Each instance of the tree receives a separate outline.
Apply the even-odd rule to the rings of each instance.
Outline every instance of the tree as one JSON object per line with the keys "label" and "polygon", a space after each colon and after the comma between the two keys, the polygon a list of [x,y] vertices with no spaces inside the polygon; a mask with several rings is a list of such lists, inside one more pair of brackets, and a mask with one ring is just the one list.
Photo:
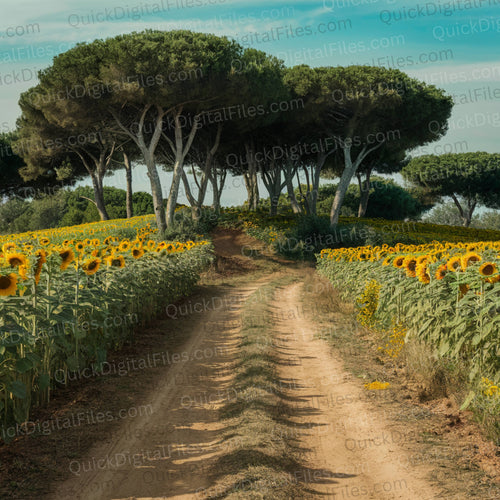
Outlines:
{"label": "tree", "polygon": [[[51,102],[51,97],[61,83],[57,77],[62,72],[56,59],[52,67],[40,72],[41,84],[30,89],[21,95],[19,103],[22,110],[22,117],[18,120],[19,138],[15,147],[22,152],[27,165],[20,171],[24,179],[36,179],[49,170],[56,169],[55,165],[60,164],[67,158],[72,167],[77,166],[74,170],[70,169],[65,178],[73,180],[86,174],[91,177],[94,193],[94,202],[102,220],[109,220],[103,197],[103,183],[104,177],[111,167],[111,161],[116,149],[117,139],[108,132],[105,122],[106,118],[96,105],[86,100],[79,101]],[[66,84],[71,85],[78,77],[78,73],[66,77]]]}
{"label": "tree", "polygon": [[434,155],[425,155],[414,158],[408,163],[402,171],[403,177],[416,186],[425,189],[428,194],[439,200],[447,196],[451,197],[458,210],[463,226],[468,227],[471,222],[476,206],[482,204],[490,208],[500,208],[500,154],[489,154],[485,152],[473,152],[469,153],[451,153],[438,156]]}
{"label": "tree", "polygon": [[22,151],[17,150],[16,145],[19,138],[19,131],[0,134],[0,200],[4,197],[13,197],[28,198],[36,196],[38,194],[49,194],[67,185],[72,184],[72,179],[58,179],[55,171],[49,168],[35,179],[27,180],[20,173],[26,166],[25,162],[22,156]]}
{"label": "tree", "polygon": [[[435,87],[410,78],[400,70],[363,66],[351,66],[347,67],[329,67],[315,68],[319,78],[320,89],[315,102],[317,109],[317,126],[328,132],[342,152],[343,166],[338,188],[331,209],[330,218],[332,226],[337,224],[344,197],[348,187],[361,164],[369,155],[384,145],[397,150],[408,150],[439,138],[445,133],[447,120],[451,113],[452,99]],[[437,120],[441,125],[438,131],[430,131],[428,125],[431,120]]]}
{"label": "tree", "polygon": [[[217,120],[218,116],[208,116],[208,111],[221,108],[227,95],[232,93],[231,62],[239,58],[242,47],[224,37],[180,30],[171,32],[149,31],[118,36],[105,42],[109,48],[106,66],[102,68],[101,80],[106,87],[114,90],[104,95],[107,108],[115,119],[116,131],[133,140],[141,152],[150,178],[158,226],[161,231],[173,223],[179,188],[183,175],[184,164],[203,118]],[[157,169],[157,149],[160,141],[165,141],[172,154],[173,163],[168,166],[174,171],[168,198],[166,216],[163,212],[163,197]]]}
{"label": "tree", "polygon": [[[288,194],[294,213],[303,212],[307,214],[315,214],[321,175],[331,156],[338,150],[338,146],[331,136],[331,130],[322,116],[324,105],[322,101],[321,70],[314,69],[304,64],[288,69],[285,75],[284,80],[294,99],[299,99],[303,106],[294,112],[292,119],[287,121],[283,128],[284,134],[284,139],[288,152],[283,168]],[[293,178],[296,174],[301,205],[297,201],[293,187]],[[301,183],[299,177],[300,170],[305,176],[305,184]]]}
{"label": "tree", "polygon": [[[418,197],[412,192],[395,183],[392,179],[387,179],[375,176],[371,178],[370,187],[370,204],[366,212],[365,216],[369,218],[381,218],[391,220],[403,220],[408,218],[415,219],[419,217],[424,211],[430,209],[430,206],[422,203]],[[364,195],[359,185],[351,184],[346,193],[343,206],[343,209],[353,215],[358,213],[360,202]],[[334,184],[321,186],[319,192],[319,205],[324,212],[329,212],[333,200],[338,186]]]}
{"label": "tree", "polygon": [[457,208],[454,202],[452,201],[437,205],[429,212],[422,217],[422,221],[428,223],[442,225],[459,226],[463,225],[463,221]]}
{"label": "tree", "polygon": [[281,174],[272,163],[272,159],[262,153],[265,148],[273,146],[280,127],[277,123],[281,123],[288,111],[281,111],[280,104],[289,101],[290,93],[283,81],[285,69],[283,61],[253,48],[245,50],[240,59],[242,69],[235,74],[235,83],[237,87],[236,97],[238,104],[230,124],[234,149],[234,153],[240,160],[232,170],[243,176],[248,195],[248,210],[256,210],[259,203],[258,175],[260,171],[267,189],[271,189],[270,194],[271,198],[276,198],[276,186],[280,184],[275,177]]}
{"label": "tree", "polygon": [[0,137],[0,198],[10,195],[15,192],[18,192],[20,187],[23,186],[24,182],[18,170],[24,165],[24,160],[12,151],[12,143],[15,138],[15,133],[2,133]]}

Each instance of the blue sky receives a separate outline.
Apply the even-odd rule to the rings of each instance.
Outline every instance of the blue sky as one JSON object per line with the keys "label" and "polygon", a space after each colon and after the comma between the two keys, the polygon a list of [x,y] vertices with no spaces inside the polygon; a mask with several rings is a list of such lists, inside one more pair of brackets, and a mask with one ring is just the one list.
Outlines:
{"label": "blue sky", "polygon": [[438,0],[418,2],[414,0],[355,0],[281,1],[191,0],[125,1],[21,0],[16,2],[3,0],[0,27],[0,131],[12,130],[20,111],[17,104],[20,93],[36,84],[36,71],[50,65],[53,56],[77,43],[148,28],[159,29],[189,29],[233,37],[245,46],[252,46],[282,58],[288,66],[304,63],[314,66],[360,64],[369,64],[401,69],[410,75],[438,86],[455,96],[456,101],[447,135],[440,141],[419,149],[413,154],[473,151],[500,152],[500,0]]}

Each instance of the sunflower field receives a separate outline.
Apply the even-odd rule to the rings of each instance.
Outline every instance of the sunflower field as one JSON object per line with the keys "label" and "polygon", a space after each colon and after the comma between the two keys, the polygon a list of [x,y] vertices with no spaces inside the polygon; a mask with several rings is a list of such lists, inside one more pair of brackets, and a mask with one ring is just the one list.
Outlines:
{"label": "sunflower field", "polygon": [[[148,216],[125,220],[109,221],[74,227],[0,237],[0,421],[3,426],[26,421],[33,406],[47,403],[56,384],[54,372],[68,374],[90,366],[98,370],[106,358],[108,350],[119,348],[132,334],[135,329],[158,316],[165,306],[189,294],[198,280],[201,272],[212,259],[212,245],[207,241],[169,242],[157,241]],[[134,234],[133,238],[124,237],[123,233]]]}
{"label": "sunflower field", "polygon": [[[443,243],[435,241],[423,245],[367,246],[354,248],[326,249],[317,255],[318,271],[330,280],[344,293],[344,297],[357,301],[359,309],[358,319],[364,326],[388,332],[384,349],[388,355],[395,357],[410,337],[421,339],[432,346],[438,355],[462,362],[467,366],[470,382],[476,387],[488,380],[488,395],[500,403],[500,393],[498,386],[500,377],[500,241],[487,241],[472,243]],[[475,395],[472,390],[464,403],[464,408],[469,404]]]}

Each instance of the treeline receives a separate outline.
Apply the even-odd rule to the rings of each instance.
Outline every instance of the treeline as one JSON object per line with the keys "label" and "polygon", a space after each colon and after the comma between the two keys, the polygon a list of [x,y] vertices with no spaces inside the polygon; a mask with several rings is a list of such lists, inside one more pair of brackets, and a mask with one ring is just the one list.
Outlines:
{"label": "treeline", "polygon": [[[340,179],[330,209],[331,225],[337,223],[351,180],[357,180],[362,195],[359,201],[358,215],[364,215],[369,204],[371,173],[393,173],[401,170],[408,152],[416,147],[439,139],[445,134],[453,102],[442,90],[412,78],[399,70],[365,66],[311,68],[305,64],[288,69],[281,60],[256,49],[246,49],[226,37],[186,31],[148,31],[80,44],[54,58],[52,65],[39,73],[39,83],[21,95],[19,103],[22,111],[13,140],[13,151],[23,159],[24,166],[15,170],[25,181],[73,182],[84,177],[91,177],[95,206],[102,220],[109,218],[103,180],[114,169],[126,169],[129,213],[132,193],[131,174],[134,164],[146,165],[157,224],[161,231],[173,223],[180,186],[184,186],[195,219],[203,206],[210,205],[217,211],[227,174],[243,176],[247,192],[247,207],[255,211],[259,205],[258,177],[262,179],[271,202],[270,213],[277,213],[281,193],[285,193],[294,213],[316,214],[320,179],[324,175]],[[170,187],[161,186],[159,168],[173,171]],[[299,201],[295,194],[301,178],[307,180]],[[214,200],[205,200],[210,183]],[[195,182],[190,182],[186,174],[188,168]],[[439,124],[430,130],[430,121]]]}
{"label": "treeline", "polygon": [[[4,203],[0,205],[0,234],[7,234],[78,225],[100,220],[99,212],[91,199],[93,192],[92,188],[84,186],[73,189],[60,189],[53,193],[40,196],[31,200],[27,200],[20,197],[13,197]],[[111,187],[104,187],[104,195],[106,202],[106,209],[111,219],[123,218],[127,217],[125,203],[127,194],[124,190]],[[133,214],[138,215],[145,215],[154,213],[152,196],[148,193],[136,191],[133,195]]]}

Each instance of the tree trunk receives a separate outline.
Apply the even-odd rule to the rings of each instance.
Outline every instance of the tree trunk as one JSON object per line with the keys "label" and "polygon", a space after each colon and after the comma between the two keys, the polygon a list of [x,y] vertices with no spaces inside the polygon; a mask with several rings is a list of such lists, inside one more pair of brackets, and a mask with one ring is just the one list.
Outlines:
{"label": "tree trunk", "polygon": [[182,106],[177,111],[174,118],[175,128],[175,143],[168,139],[169,144],[175,156],[174,171],[166,211],[166,220],[167,226],[171,227],[174,223],[174,218],[178,197],[179,188],[182,177],[184,165],[184,161],[190,149],[198,128],[199,118],[197,114],[195,117],[188,137],[184,145],[183,133],[180,118],[182,111]]}
{"label": "tree trunk", "polygon": [[128,155],[123,151],[123,160],[125,168],[126,174],[126,204],[127,218],[129,219],[133,217],[133,198],[132,175],[132,168],[129,159]]}
{"label": "tree trunk", "polygon": [[166,225],[165,212],[163,208],[163,197],[161,184],[158,172],[155,164],[154,155],[144,152],[144,156],[146,161],[147,170],[147,174],[150,180],[151,192],[153,199],[154,210],[158,229],[161,235],[166,229]]}
{"label": "tree trunk", "polygon": [[275,164],[273,163],[268,171],[262,171],[262,178],[268,192],[270,201],[270,215],[272,216],[277,215],[278,211],[279,199],[281,192],[285,184],[281,182],[281,169],[277,168]]}
{"label": "tree trunk", "polygon": [[344,154],[344,167],[336,193],[332,205],[330,216],[331,227],[337,225],[339,220],[340,212],[345,196],[347,190],[351,181],[363,159],[371,152],[381,146],[384,142],[380,142],[377,146],[367,149],[365,145],[353,163],[351,156],[352,140],[348,138],[340,143]]}
{"label": "tree trunk", "polygon": [[287,194],[294,214],[298,214],[301,213],[301,208],[297,201],[294,190],[293,185],[293,178],[297,169],[291,162],[287,162],[284,169],[284,173],[285,181],[287,189]]}
{"label": "tree trunk", "polygon": [[167,204],[166,214],[166,218],[167,226],[170,227],[174,224],[174,219],[177,202],[180,183],[182,178],[183,170],[183,163],[182,159],[178,158],[174,165],[174,169],[172,181]]}
{"label": "tree trunk", "polygon": [[461,205],[458,199],[454,193],[452,193],[451,196],[453,200],[459,211],[460,216],[464,227],[469,227],[472,219],[473,213],[476,207],[477,201],[469,199],[467,200],[468,210],[465,210]]}
{"label": "tree trunk", "polygon": [[95,175],[91,175],[92,182],[94,191],[95,203],[97,209],[99,213],[101,220],[104,221],[109,220],[109,216],[106,209],[104,199],[102,179],[100,179]]}
{"label": "tree trunk", "polygon": [[220,177],[220,181],[218,181],[218,171],[217,167],[214,162],[211,168],[210,179],[211,185],[212,183],[213,197],[212,208],[216,214],[220,214],[221,202],[221,197],[227,175],[227,170],[223,169],[221,171]]}
{"label": "tree trunk", "polygon": [[142,110],[138,124],[138,128],[136,133],[133,132],[123,124],[118,115],[112,111],[111,112],[118,126],[124,134],[132,139],[142,153],[147,169],[147,174],[150,180],[151,188],[151,193],[153,197],[154,208],[157,226],[160,233],[165,232],[166,226],[165,213],[163,209],[163,198],[161,184],[155,161],[155,151],[162,134],[164,111],[160,106],[155,107],[157,112],[154,130],[149,145],[146,145],[144,134],[144,124],[148,113],[153,106],[147,103]]}
{"label": "tree trunk", "polygon": [[245,144],[248,170],[244,174],[245,185],[246,185],[248,196],[248,209],[252,211],[256,211],[258,207],[259,201],[258,179],[257,176],[257,163],[255,157],[253,145],[247,143]]}
{"label": "tree trunk", "polygon": [[358,218],[361,218],[365,216],[368,204],[370,193],[370,183],[371,169],[366,174],[364,181],[360,173],[356,174],[357,175],[360,192],[360,201],[358,209]]}

